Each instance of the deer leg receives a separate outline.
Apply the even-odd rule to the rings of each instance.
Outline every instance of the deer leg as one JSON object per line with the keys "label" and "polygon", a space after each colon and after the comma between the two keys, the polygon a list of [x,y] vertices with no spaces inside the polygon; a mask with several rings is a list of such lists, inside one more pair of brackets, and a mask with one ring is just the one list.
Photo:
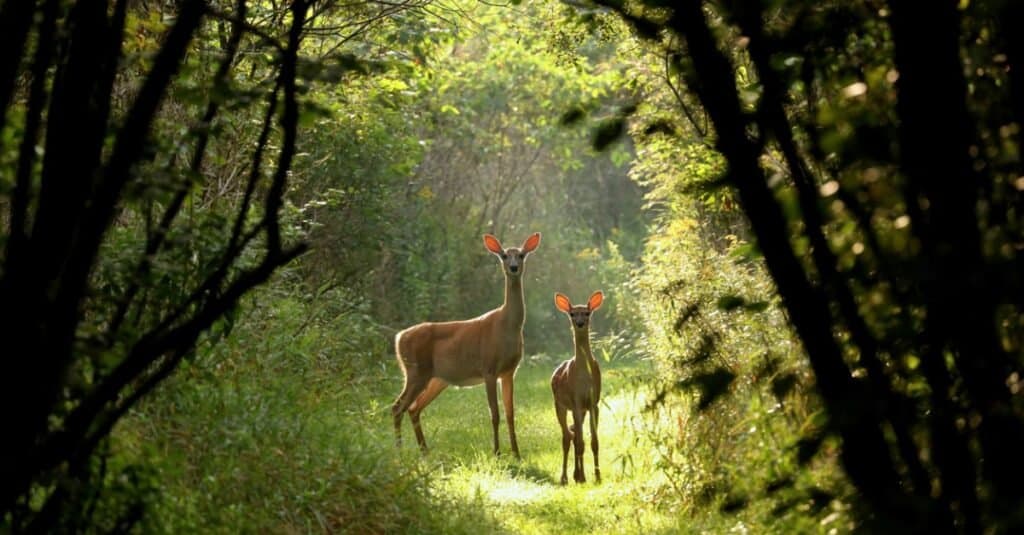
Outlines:
{"label": "deer leg", "polygon": [[570,442],[572,439],[572,433],[569,429],[567,423],[567,412],[566,408],[559,405],[556,400],[555,405],[556,415],[562,430],[562,439],[563,461],[561,477],[560,481],[562,485],[567,485],[567,460]]}
{"label": "deer leg", "polygon": [[485,384],[492,424],[494,453],[499,454],[499,440],[498,435],[499,419],[497,396],[497,380],[495,376],[485,377]]}
{"label": "deer leg", "polygon": [[424,453],[427,451],[425,440],[420,424],[420,414],[426,406],[430,404],[448,385],[447,383],[437,377],[431,379],[423,390],[416,398],[409,408],[409,414],[413,427],[416,436],[417,442]]}
{"label": "deer leg", "polygon": [[591,407],[590,414],[590,422],[591,444],[595,468],[595,478],[597,483],[601,483],[601,477],[599,463],[599,456],[598,454],[599,446],[597,430],[598,424],[598,408],[596,403]]}
{"label": "deer leg", "polygon": [[511,449],[514,456],[518,459],[520,457],[515,430],[514,397],[514,371],[505,374],[500,377],[503,402],[506,420],[509,429]]}
{"label": "deer leg", "polygon": [[403,390],[394,403],[392,409],[396,439],[396,446],[401,446],[401,421],[404,414],[415,399],[424,388],[430,378],[422,378],[418,376],[410,376],[407,371],[405,379],[405,384]]}
{"label": "deer leg", "polygon": [[585,413],[580,409],[574,408],[573,413],[574,422],[573,423],[573,439],[575,459],[574,466],[574,481],[578,483],[583,483],[586,481],[585,474],[583,467],[584,443],[582,432],[583,417]]}

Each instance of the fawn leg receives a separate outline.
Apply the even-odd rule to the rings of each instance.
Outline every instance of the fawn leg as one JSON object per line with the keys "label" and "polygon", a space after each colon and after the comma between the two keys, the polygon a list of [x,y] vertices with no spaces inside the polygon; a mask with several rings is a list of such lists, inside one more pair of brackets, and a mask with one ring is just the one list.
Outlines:
{"label": "fawn leg", "polygon": [[562,439],[563,461],[561,477],[560,481],[562,485],[567,485],[567,460],[570,442],[572,439],[572,433],[569,429],[567,423],[567,410],[556,402],[555,405],[556,415],[562,430]]}
{"label": "fawn leg", "polygon": [[597,483],[601,483],[601,476],[599,464],[599,446],[597,430],[598,424],[598,408],[595,402],[590,411],[590,421],[591,447],[593,455],[595,468],[595,478]]}
{"label": "fawn leg", "polygon": [[583,465],[584,443],[582,432],[583,419],[585,414],[582,410],[573,408],[573,438],[575,458],[574,471],[574,481],[578,483],[582,483],[586,481]]}

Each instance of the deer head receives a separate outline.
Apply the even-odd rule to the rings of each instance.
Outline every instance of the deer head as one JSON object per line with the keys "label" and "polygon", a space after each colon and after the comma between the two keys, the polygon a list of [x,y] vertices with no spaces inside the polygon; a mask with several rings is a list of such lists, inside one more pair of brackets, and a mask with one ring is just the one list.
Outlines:
{"label": "deer head", "polygon": [[595,291],[590,297],[586,305],[572,305],[569,298],[565,295],[560,293],[555,293],[555,305],[557,309],[567,314],[573,327],[578,330],[585,330],[589,329],[589,325],[591,313],[601,307],[603,300],[603,293],[600,291]]}
{"label": "deer head", "polygon": [[486,249],[496,255],[502,263],[503,269],[507,276],[516,277],[521,276],[524,270],[526,256],[538,247],[541,237],[541,233],[534,233],[518,248],[512,247],[504,249],[497,238],[490,234],[485,234],[483,238]]}

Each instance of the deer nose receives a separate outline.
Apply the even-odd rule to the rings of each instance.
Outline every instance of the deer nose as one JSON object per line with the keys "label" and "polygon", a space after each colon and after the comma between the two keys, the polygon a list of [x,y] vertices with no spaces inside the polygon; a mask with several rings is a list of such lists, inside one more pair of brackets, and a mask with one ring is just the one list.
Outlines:
{"label": "deer nose", "polygon": [[583,321],[579,321],[575,322],[575,324],[578,328],[582,328],[585,324],[585,322]]}
{"label": "deer nose", "polygon": [[518,270],[518,266],[514,265],[510,265],[509,268],[509,270],[513,273],[517,272]]}

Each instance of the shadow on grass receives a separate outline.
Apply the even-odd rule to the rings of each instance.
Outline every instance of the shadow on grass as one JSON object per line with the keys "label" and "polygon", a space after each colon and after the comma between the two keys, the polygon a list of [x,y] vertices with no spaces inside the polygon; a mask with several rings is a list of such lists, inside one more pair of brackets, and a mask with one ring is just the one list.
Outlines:
{"label": "shadow on grass", "polygon": [[526,479],[534,483],[546,485],[552,485],[556,484],[556,480],[552,476],[550,472],[531,462],[509,462],[506,467],[512,477]]}

